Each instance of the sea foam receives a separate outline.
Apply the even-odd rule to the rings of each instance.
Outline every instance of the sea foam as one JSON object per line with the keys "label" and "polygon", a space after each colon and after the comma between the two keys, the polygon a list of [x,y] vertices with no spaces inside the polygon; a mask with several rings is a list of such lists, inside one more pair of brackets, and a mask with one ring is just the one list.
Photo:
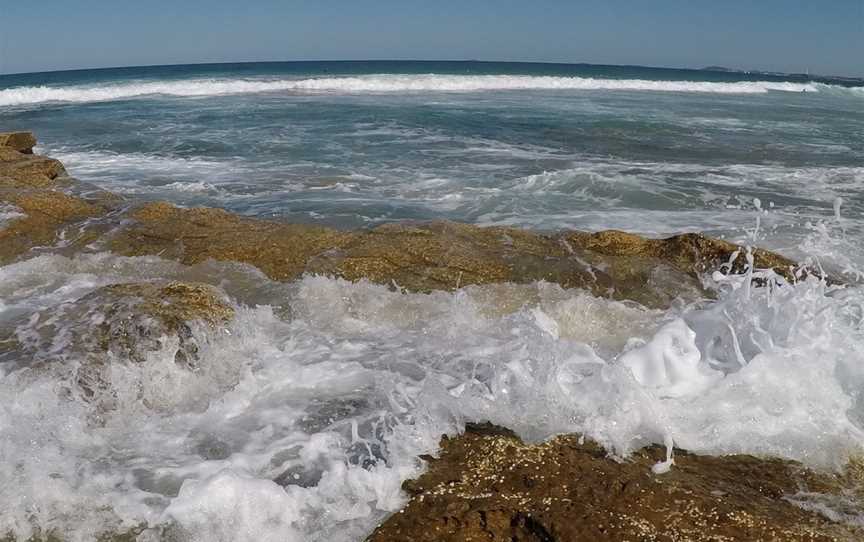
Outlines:
{"label": "sea foam", "polygon": [[382,74],[351,77],[329,77],[298,79],[194,79],[163,81],[139,81],[92,86],[25,86],[0,89],[0,107],[28,105],[50,102],[93,102],[126,99],[150,95],[194,97],[271,92],[363,94],[368,93],[456,92],[471,92],[521,90],[568,90],[579,91],[602,90],[742,94],[759,94],[771,91],[802,92],[816,92],[832,86],[823,84],[761,81],[727,82],[645,80],[637,79],[608,79],[572,77],[502,75],[448,75],[438,74],[404,75]]}
{"label": "sea foam", "polygon": [[[755,453],[798,459],[813,467],[835,468],[864,445],[864,404],[861,400],[864,293],[858,286],[831,286],[813,277],[792,286],[763,270],[760,276],[708,277],[720,296],[716,302],[680,303],[668,310],[653,310],[547,284],[470,286],[453,293],[408,294],[370,283],[311,276],[290,284],[273,283],[249,267],[211,263],[188,267],[155,258],[128,258],[99,254],[74,257],[43,256],[0,268],[0,291],[16,335],[23,343],[46,322],[63,327],[55,308],[105,283],[161,276],[218,283],[235,298],[237,317],[220,333],[193,327],[202,363],[191,373],[173,363],[177,345],[169,340],[137,365],[117,360],[108,375],[114,407],[94,420],[94,404],[64,391],[75,385],[75,368],[85,361],[70,353],[61,362],[20,367],[0,375],[0,496],[0,530],[25,539],[37,528],[78,536],[148,525],[142,539],[172,536],[190,540],[357,540],[404,502],[400,484],[421,471],[420,454],[434,453],[441,433],[457,433],[466,421],[491,420],[534,442],[558,433],[580,432],[601,442],[612,454],[623,456],[652,441],[705,453]],[[752,288],[753,277],[766,281],[769,287]],[[657,473],[675,465],[661,462]]]}

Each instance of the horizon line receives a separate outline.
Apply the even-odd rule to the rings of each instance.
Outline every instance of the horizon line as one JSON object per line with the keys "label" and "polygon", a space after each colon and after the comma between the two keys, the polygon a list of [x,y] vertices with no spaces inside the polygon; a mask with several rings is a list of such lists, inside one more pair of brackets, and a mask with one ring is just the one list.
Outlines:
{"label": "horizon line", "polygon": [[8,73],[0,72],[0,77],[91,71],[102,71],[143,68],[167,68],[185,66],[211,66],[239,64],[342,63],[385,62],[406,62],[429,63],[442,62],[459,63],[496,64],[540,64],[570,66],[592,66],[603,67],[636,68],[704,72],[754,74],[781,76],[792,76],[799,75],[811,78],[824,78],[844,80],[864,81],[864,76],[833,75],[763,70],[748,70],[717,65],[707,65],[703,67],[690,67],[632,64],[595,63],[582,61],[576,62],[521,60],[446,59],[392,58],[370,58],[366,59],[314,59],[292,60],[254,60],[203,62],[186,62],[162,64],[137,64],[121,66],[86,67]]}

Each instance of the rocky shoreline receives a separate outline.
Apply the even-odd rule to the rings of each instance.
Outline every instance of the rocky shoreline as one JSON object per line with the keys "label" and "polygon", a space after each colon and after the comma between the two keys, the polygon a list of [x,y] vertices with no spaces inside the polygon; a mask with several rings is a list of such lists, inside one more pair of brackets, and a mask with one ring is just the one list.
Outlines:
{"label": "rocky shoreline", "polygon": [[549,542],[558,541],[653,541],[810,540],[814,541],[861,540],[863,530],[831,521],[793,503],[816,505],[833,495],[851,499],[861,473],[852,467],[842,474],[828,475],[814,473],[793,462],[739,455],[719,457],[693,455],[677,449],[674,468],[662,475],[652,474],[652,466],[666,457],[661,446],[642,448],[623,461],[613,461],[602,447],[577,435],[562,435],[540,444],[526,444],[508,430],[487,424],[469,425],[462,436],[442,439],[439,458],[430,458],[427,472],[403,486],[412,498],[405,507],[376,529],[369,541],[454,541],[472,540]]}
{"label": "rocky shoreline", "polygon": [[[208,208],[183,209],[166,202],[134,202],[69,177],[60,161],[32,153],[37,140],[31,133],[0,133],[0,266],[46,253],[72,255],[107,251],[126,256],[156,256],[190,265],[212,260],[250,264],[275,281],[291,281],[306,274],[335,276],[351,281],[366,280],[404,291],[454,290],[468,285],[546,281],[608,297],[663,309],[678,297],[697,299],[712,296],[699,279],[705,271],[720,268],[729,273],[746,272],[748,257],[756,268],[769,268],[791,281],[808,271],[780,255],[759,249],[750,252],[734,244],[692,233],[651,240],[620,231],[540,233],[511,228],[475,226],[448,222],[390,224],[364,231],[345,231],[309,225],[262,221]],[[504,428],[474,424],[460,437],[442,439],[440,457],[428,459],[428,472],[403,485],[411,500],[372,534],[368,540],[507,540],[544,541],[598,540],[864,540],[864,529],[818,513],[825,498],[858,514],[863,470],[851,462],[844,473],[815,473],[792,461],[744,456],[712,457],[676,452],[676,466],[667,474],[654,474],[650,467],[662,458],[660,447],[646,448],[623,460],[611,457],[597,445],[576,435],[563,435],[543,444],[525,444]],[[96,389],[106,384],[101,372],[116,357],[140,364],[140,353],[156,347],[160,337],[172,337],[181,344],[174,362],[193,371],[198,350],[189,324],[218,327],[233,318],[235,302],[216,286],[167,280],[105,286],[62,308],[65,322],[79,323],[83,333],[70,344],[89,359],[72,392],[85,399],[100,397],[96,412],[113,408]],[[0,362],[31,364],[38,344],[20,344],[9,329],[0,329]],[[93,327],[93,311],[106,316]],[[62,541],[62,532],[49,535]]]}
{"label": "rocky shoreline", "polygon": [[[649,239],[619,231],[538,233],[514,228],[477,226],[448,222],[386,224],[370,230],[345,231],[303,224],[290,224],[246,218],[213,208],[179,208],[167,202],[132,203],[118,195],[73,180],[57,160],[32,154],[35,138],[29,133],[0,134],[0,140],[11,146],[0,147],[0,202],[22,214],[0,227],[0,265],[46,250],[67,255],[105,250],[128,256],[156,255],[190,265],[210,259],[252,264],[273,280],[290,281],[305,273],[331,275],[353,281],[363,279],[412,291],[451,290],[468,285],[506,282],[525,283],[541,280],[557,283],[566,288],[583,288],[599,296],[637,301],[648,306],[665,306],[683,291],[706,293],[699,280],[699,274],[726,264],[729,272],[741,272],[747,264],[742,247],[698,234],[683,234],[664,239]],[[793,261],[765,250],[755,249],[752,254],[756,268],[771,268],[791,280],[800,270]]]}

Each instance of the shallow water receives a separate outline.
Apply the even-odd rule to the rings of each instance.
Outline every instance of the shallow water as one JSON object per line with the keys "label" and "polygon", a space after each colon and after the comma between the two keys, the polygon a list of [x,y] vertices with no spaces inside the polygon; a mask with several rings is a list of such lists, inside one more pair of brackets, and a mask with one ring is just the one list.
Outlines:
{"label": "shallow water", "polygon": [[[30,353],[0,352],[0,530],[24,539],[38,528],[85,540],[93,533],[147,527],[140,539],[239,540],[358,540],[404,502],[400,482],[421,472],[417,455],[434,452],[441,433],[456,433],[466,421],[491,420],[535,441],[563,432],[583,432],[620,456],[652,441],[712,454],[743,452],[797,459],[816,468],[835,469],[864,446],[864,290],[854,284],[861,269],[864,96],[852,89],[817,82],[733,80],[716,74],[690,84],[682,73],[634,69],[557,73],[549,67],[484,69],[469,75],[423,75],[424,65],[385,75],[353,66],[341,73],[261,67],[79,73],[32,80],[0,78],[0,121],[3,127],[35,129],[45,150],[81,179],[136,197],[223,206],[244,214],[357,227],[395,220],[439,218],[536,228],[623,229],[651,234],[698,230],[771,247],[844,275],[850,286],[829,286],[813,277],[795,285],[754,289],[750,277],[704,276],[716,302],[685,295],[665,311],[605,299],[549,284],[471,286],[452,293],[410,294],[373,284],[310,276],[292,283],[275,283],[247,265],[211,262],[189,267],[155,257],[127,258],[101,253],[65,257],[47,254],[0,267],[0,333],[11,333]],[[158,278],[214,283],[230,296],[237,317],[217,329],[193,324],[200,360],[194,371],[176,365],[177,338],[168,338],[141,363],[113,359],[103,397],[85,398],[75,383],[86,356],[72,346],[89,325],[72,302],[103,285]],[[0,221],[14,219],[16,209],[3,207]]]}

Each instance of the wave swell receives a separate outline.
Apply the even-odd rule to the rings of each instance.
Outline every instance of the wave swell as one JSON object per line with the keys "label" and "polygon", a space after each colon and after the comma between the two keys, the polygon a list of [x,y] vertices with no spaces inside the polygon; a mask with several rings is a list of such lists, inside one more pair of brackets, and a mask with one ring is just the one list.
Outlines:
{"label": "wave swell", "polygon": [[736,94],[761,94],[773,91],[798,92],[816,92],[826,89],[842,88],[826,84],[758,81],[740,82],[673,81],[633,79],[603,79],[572,77],[502,75],[400,75],[382,74],[365,76],[267,80],[245,79],[192,79],[169,81],[141,81],[97,86],[87,85],[61,87],[43,86],[22,86],[0,90],[0,107],[28,105],[50,102],[68,102],[79,103],[118,100],[150,95],[161,95],[183,97],[210,96],[267,92],[332,93],[354,94],[361,93],[461,92],[524,90],[612,90]]}

